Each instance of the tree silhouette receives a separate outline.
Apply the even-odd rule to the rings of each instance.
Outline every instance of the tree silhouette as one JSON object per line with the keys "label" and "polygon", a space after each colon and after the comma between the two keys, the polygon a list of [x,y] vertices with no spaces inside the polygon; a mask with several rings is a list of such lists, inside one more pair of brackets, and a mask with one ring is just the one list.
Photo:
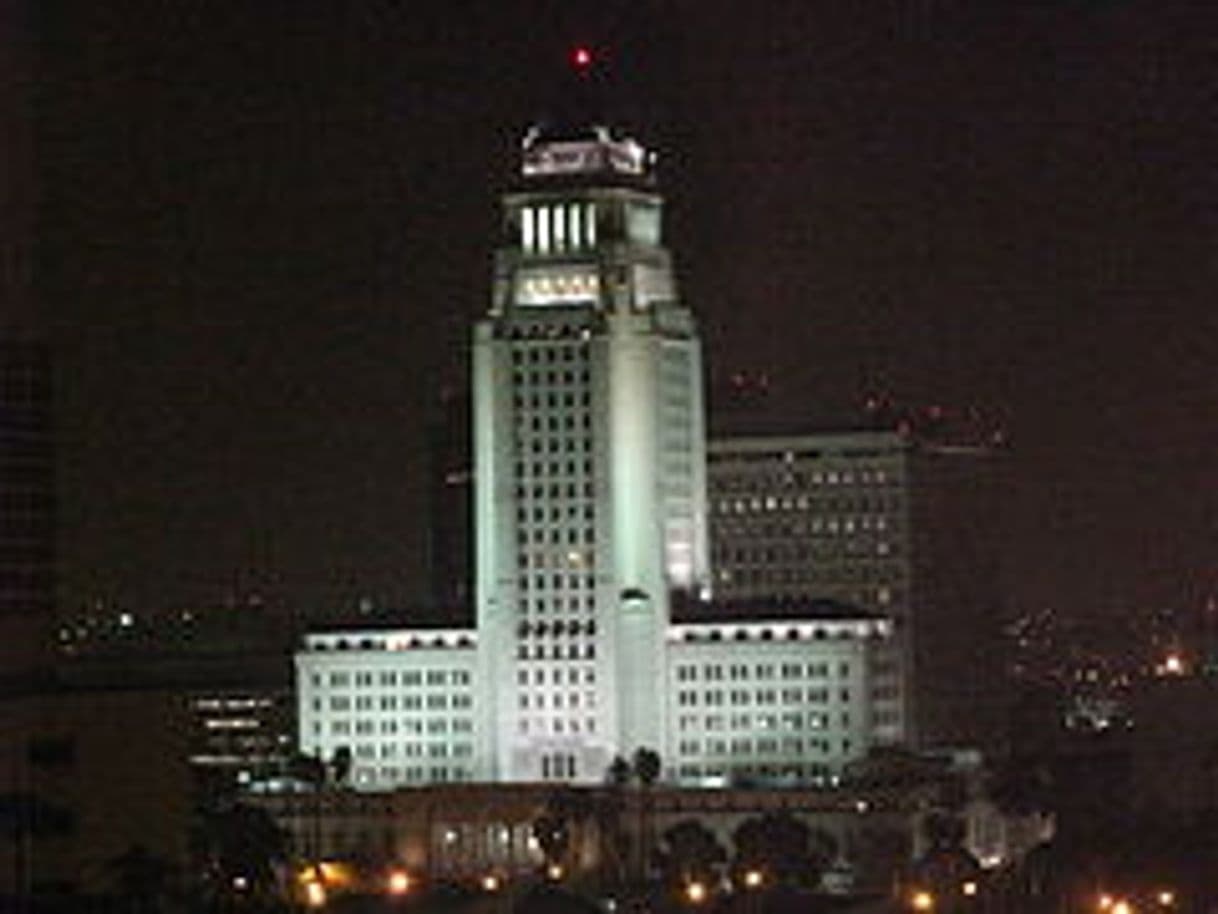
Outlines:
{"label": "tree silhouette", "polygon": [[329,772],[332,783],[338,786],[347,786],[352,772],[353,762],[352,749],[348,746],[340,746],[335,749],[329,764]]}
{"label": "tree silhouette", "polygon": [[627,785],[632,774],[632,769],[630,764],[625,758],[620,755],[616,755],[612,761],[607,771],[607,780],[610,785],[616,788],[621,788]]}
{"label": "tree silhouette", "polygon": [[561,864],[565,858],[570,846],[570,829],[568,821],[559,811],[549,808],[534,820],[532,827],[533,835],[548,864]]}
{"label": "tree silhouette", "polygon": [[835,849],[833,839],[821,832],[814,833],[807,825],[787,812],[777,812],[745,820],[733,833],[735,852],[733,867],[736,879],[740,880],[746,871],[755,870],[761,872],[769,884],[815,888]]}
{"label": "tree silhouette", "polygon": [[162,910],[171,893],[177,872],[175,867],[166,859],[152,853],[142,845],[136,843],[119,855],[107,861],[106,868],[113,880],[120,909],[137,914],[152,914]]}
{"label": "tree silhouette", "polygon": [[653,843],[651,832],[651,790],[659,778],[661,771],[661,759],[656,751],[647,747],[639,747],[635,752],[633,758],[633,769],[643,794],[639,799],[639,852],[638,861],[640,878],[645,879],[649,876]]}
{"label": "tree silhouette", "polygon": [[288,844],[286,836],[265,809],[238,803],[204,813],[199,840],[212,892],[223,894],[242,884],[252,894],[269,894],[274,887],[276,866],[288,860]]}
{"label": "tree silhouette", "polygon": [[667,829],[662,835],[662,844],[658,855],[666,884],[676,889],[695,880],[707,884],[714,881],[727,857],[726,851],[710,830],[696,820],[686,819]]}
{"label": "tree silhouette", "polygon": [[636,750],[633,760],[633,768],[640,785],[646,788],[650,788],[658,781],[662,768],[661,757],[655,750],[645,747],[641,747]]}

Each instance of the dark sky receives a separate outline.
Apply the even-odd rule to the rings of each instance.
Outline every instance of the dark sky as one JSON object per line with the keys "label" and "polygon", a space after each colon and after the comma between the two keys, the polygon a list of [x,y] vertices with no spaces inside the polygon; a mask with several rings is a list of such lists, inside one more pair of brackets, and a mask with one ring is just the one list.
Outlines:
{"label": "dark sky", "polygon": [[1218,581],[1218,330],[1215,17],[1203,2],[918,2],[394,3],[383,0],[67,4],[39,5],[40,278],[60,360],[64,587],[69,608],[93,593],[141,607],[217,601],[235,583],[266,581],[302,611],[370,595],[384,605],[409,605],[423,594],[425,418],[440,388],[461,383],[468,326],[485,305],[496,204],[520,131],[552,102],[571,40],[589,41],[609,58],[614,111],[659,152],[683,296],[700,316],[712,371],[767,370],[775,407],[822,423],[850,418],[864,389],[885,388],[904,401],[975,405],[1005,418],[1011,432],[1008,591],[1011,605],[1114,614],[1154,605],[1188,607]]}

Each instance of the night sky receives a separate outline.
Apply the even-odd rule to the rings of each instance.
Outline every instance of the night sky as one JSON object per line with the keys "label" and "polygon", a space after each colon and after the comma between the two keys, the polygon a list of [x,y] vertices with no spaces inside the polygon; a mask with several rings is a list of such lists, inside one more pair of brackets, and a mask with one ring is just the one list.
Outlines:
{"label": "night sky", "polygon": [[69,611],[93,595],[141,608],[217,603],[235,587],[259,587],[301,611],[351,605],[360,594],[394,607],[423,598],[425,422],[441,389],[462,386],[469,324],[485,307],[497,203],[521,131],[554,102],[571,41],[587,41],[608,60],[611,108],[658,153],[682,295],[699,316],[712,375],[766,371],[773,409],[818,424],[850,421],[865,390],[883,389],[904,402],[976,406],[1006,422],[1010,436],[1007,585],[1009,610],[1045,607],[1106,617],[1153,606],[1189,608],[1218,583],[1218,329],[1215,18],[1204,3],[903,1],[412,4],[408,1],[38,4],[39,286],[59,361],[64,602]]}

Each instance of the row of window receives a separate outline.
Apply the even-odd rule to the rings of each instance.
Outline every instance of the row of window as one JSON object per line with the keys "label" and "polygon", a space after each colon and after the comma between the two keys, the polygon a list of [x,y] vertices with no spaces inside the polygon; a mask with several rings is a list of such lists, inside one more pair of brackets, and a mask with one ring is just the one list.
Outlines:
{"label": "row of window", "polygon": [[543,454],[555,455],[562,454],[590,454],[592,450],[592,443],[590,437],[553,435],[549,437],[541,436],[531,438],[526,441],[518,440],[514,442],[514,452],[521,455],[528,453],[536,457]]}
{"label": "row of window", "polygon": [[591,524],[576,524],[569,526],[552,526],[535,527],[529,524],[524,525],[518,528],[518,535],[521,543],[525,545],[531,544],[546,544],[557,545],[565,542],[569,544],[577,544],[581,542],[591,544],[595,542],[595,530]]}
{"label": "row of window", "polygon": [[576,759],[574,755],[564,753],[544,754],[541,759],[541,775],[543,780],[557,779],[562,780],[575,778],[577,773]]}
{"label": "row of window", "polygon": [[393,735],[398,733],[437,736],[453,733],[470,733],[473,729],[473,721],[469,718],[441,718],[421,719],[417,718],[391,719],[379,719],[361,718],[353,720],[341,718],[331,720],[329,730],[332,735],[344,736],[353,734],[360,735],[370,735],[374,733],[385,735]]}
{"label": "row of window", "polygon": [[[691,740],[681,740],[678,745],[678,754],[686,756],[707,754],[712,756],[721,755],[743,756],[750,755],[801,755],[805,753],[815,753],[826,755],[833,751],[833,742],[827,738],[807,739],[799,737],[785,737],[780,740],[776,738],[763,738],[755,740],[748,738],[725,739]],[[848,755],[852,748],[852,741],[847,739],[837,743],[841,755]]]}
{"label": "row of window", "polygon": [[830,512],[898,512],[903,506],[903,500],[900,496],[865,498],[815,498],[802,495],[795,497],[759,496],[726,498],[720,496],[720,491],[712,482],[709,487],[710,500],[713,511],[721,515],[743,515],[770,514],[786,512],[810,512],[823,514]]}
{"label": "row of window", "polygon": [[[779,664],[769,663],[757,663],[751,667],[747,664],[704,664],[700,667],[694,664],[681,664],[676,667],[676,678],[678,682],[698,681],[699,677],[708,681],[723,681],[725,676],[732,680],[746,680],[752,678],[762,680],[778,678],[788,679],[825,678],[831,675],[832,665],[828,660],[807,663],[789,662]],[[837,675],[847,677],[851,672],[851,663],[840,660],[837,665]]]}
{"label": "row of window", "polygon": [[[824,533],[886,532],[893,526],[894,520],[884,514],[874,515],[863,514],[840,516],[822,515],[809,518],[780,518],[775,520],[754,518],[735,520],[720,520],[716,522],[715,531],[725,538],[737,535],[744,537],[760,536],[779,541],[786,541],[793,537]],[[854,504],[828,506],[835,510],[866,510],[865,506]]]}
{"label": "row of window", "polygon": [[564,620],[560,619],[548,624],[544,621],[533,623],[522,621],[517,628],[517,635],[522,638],[532,636],[543,637],[547,635],[559,636],[563,635],[574,636],[587,635],[592,636],[596,634],[597,628],[595,620],[589,620],[585,623],[578,620]]}
{"label": "row of window", "polygon": [[686,763],[676,767],[677,777],[682,780],[693,781],[705,779],[728,780],[739,783],[747,783],[755,779],[803,782],[818,784],[837,784],[838,778],[831,766],[822,763],[800,764],[789,763],[752,765],[748,764],[726,765],[721,763],[693,764]]}
{"label": "row of window", "polygon": [[[433,693],[425,695],[407,694],[402,696],[382,695],[375,699],[371,696],[356,696],[353,701],[348,695],[332,695],[329,700],[329,711],[344,712],[349,710],[364,711],[376,710],[392,712],[398,710],[433,710],[462,709],[471,707],[472,699],[470,693],[459,693],[450,695],[446,693]],[[314,698],[313,703],[314,710],[321,710],[321,699]]]}
{"label": "row of window", "polygon": [[583,719],[558,717],[550,719],[543,717],[530,718],[521,716],[518,720],[518,730],[521,735],[562,735],[586,733],[593,734],[597,731],[595,718],[590,717]]}
{"label": "row of window", "polygon": [[593,465],[591,459],[585,459],[581,461],[569,460],[564,463],[558,460],[548,461],[517,461],[515,465],[515,474],[517,479],[522,479],[528,476],[550,478],[564,475],[571,476],[590,476],[593,471]]}
{"label": "row of window", "polygon": [[[512,383],[517,397],[529,394],[537,394],[553,392],[561,392],[564,387],[575,385],[585,388],[591,383],[591,370],[585,366],[581,368],[557,370],[514,370],[512,374]],[[542,387],[555,389],[542,391]]]}
{"label": "row of window", "polygon": [[574,660],[583,659],[594,659],[596,655],[596,647],[594,643],[563,645],[540,645],[532,646],[524,644],[518,645],[517,652],[517,658],[521,660],[564,659]]}
{"label": "row of window", "polygon": [[596,672],[593,666],[580,667],[548,668],[543,667],[529,668],[521,668],[517,670],[517,683],[522,686],[526,686],[530,684],[541,685],[549,682],[555,685],[570,684],[575,684],[581,681],[588,684],[596,682]]}
{"label": "row of window", "polygon": [[595,203],[573,203],[545,206],[523,207],[520,212],[520,244],[526,253],[545,253],[596,247],[597,239],[597,212]]}
{"label": "row of window", "polygon": [[712,455],[709,461],[715,486],[722,491],[770,491],[783,488],[805,488],[811,485],[848,486],[852,485],[875,486],[894,485],[900,483],[900,474],[886,469],[821,469],[772,472],[764,475],[755,473],[733,473],[725,466],[723,456]]}
{"label": "row of window", "polygon": [[[734,585],[748,589],[749,585],[791,585],[784,590],[811,597],[834,596],[833,589],[854,584],[878,584],[889,580],[895,576],[890,570],[883,567],[875,567],[872,563],[862,564],[845,562],[829,569],[819,569],[808,567],[774,567],[767,565],[747,567],[720,567],[716,575],[718,581],[726,585]],[[782,595],[782,591],[767,590],[763,593],[768,596]],[[894,591],[890,590],[888,598],[880,602],[892,601]],[[808,585],[820,585],[814,588]]]}
{"label": "row of window", "polygon": [[590,590],[595,587],[595,577],[591,574],[536,574],[532,575],[522,575],[519,582],[523,590],[531,589],[544,590],[549,586],[556,590],[565,588],[571,590],[578,589],[582,587]]}
{"label": "row of window", "polygon": [[[781,704],[786,705],[803,703],[824,704],[831,700],[831,690],[823,687],[815,687],[806,689],[759,689],[754,691],[744,690],[714,690],[702,693],[694,690],[680,690],[677,694],[677,705],[684,707],[692,707],[700,704],[708,706],[737,705],[770,705]],[[849,702],[851,694],[849,689],[839,689],[837,695],[838,701]]]}
{"label": "row of window", "polygon": [[518,485],[515,490],[515,497],[524,503],[546,499],[563,499],[592,498],[594,494],[594,487],[592,481],[564,483],[555,481],[548,484]]}
{"label": "row of window", "polygon": [[585,342],[578,345],[550,345],[542,346],[534,345],[513,347],[511,357],[514,366],[535,365],[545,363],[572,362],[586,360],[588,353],[588,347]]}
{"label": "row of window", "polygon": [[[565,694],[558,692],[549,695],[549,707],[554,709],[586,707],[591,708],[596,706],[596,692],[588,691],[583,694],[581,703],[581,695],[577,692],[572,692]],[[522,692],[518,696],[518,707],[523,710],[545,710],[547,706],[547,694]]]}
{"label": "row of window", "polygon": [[591,614],[595,609],[595,597],[591,594],[582,595],[554,595],[537,597],[521,600],[519,606],[521,612],[526,615],[531,611],[544,616],[548,611],[559,612],[577,612],[582,611]]}
{"label": "row of window", "polygon": [[585,342],[591,338],[591,329],[581,324],[560,323],[549,321],[530,321],[516,320],[508,328],[506,338],[516,341],[548,341],[564,339]]}
{"label": "row of window", "polygon": [[362,767],[354,773],[358,783],[380,783],[388,785],[403,783],[419,784],[428,783],[461,782],[472,780],[472,772],[466,767],[432,766],[428,767],[418,766],[401,767],[393,766],[383,766],[378,769]]}
{"label": "row of window", "polygon": [[471,673],[466,670],[434,670],[421,670],[366,672],[335,671],[329,674],[328,679],[319,673],[311,674],[310,683],[316,688],[321,688],[326,683],[333,688],[341,688],[353,685],[357,688],[383,687],[424,685],[429,686],[469,686],[472,681]]}
{"label": "row of window", "polygon": [[[678,715],[677,722],[679,732],[752,731],[756,730],[821,731],[829,728],[833,719],[830,713],[823,711],[805,712],[801,710],[789,710],[782,713],[758,713],[710,714],[703,716],[687,713]],[[850,712],[844,711],[838,714],[839,725],[845,729],[851,726],[853,719]]]}

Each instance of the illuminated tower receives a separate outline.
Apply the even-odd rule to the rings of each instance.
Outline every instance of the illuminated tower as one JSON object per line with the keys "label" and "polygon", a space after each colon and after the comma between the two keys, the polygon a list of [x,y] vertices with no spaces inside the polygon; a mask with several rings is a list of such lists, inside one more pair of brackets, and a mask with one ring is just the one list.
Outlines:
{"label": "illuminated tower", "polygon": [[496,255],[490,309],[474,329],[473,388],[477,624],[482,701],[479,728],[484,779],[600,781],[614,756],[666,745],[664,636],[672,591],[703,592],[708,576],[705,498],[705,438],[700,344],[692,315],[678,300],[669,254],[661,242],[661,199],[654,189],[653,158],[639,144],[598,125],[576,129],[532,128],[523,139],[519,186],[503,196],[502,236]]}

